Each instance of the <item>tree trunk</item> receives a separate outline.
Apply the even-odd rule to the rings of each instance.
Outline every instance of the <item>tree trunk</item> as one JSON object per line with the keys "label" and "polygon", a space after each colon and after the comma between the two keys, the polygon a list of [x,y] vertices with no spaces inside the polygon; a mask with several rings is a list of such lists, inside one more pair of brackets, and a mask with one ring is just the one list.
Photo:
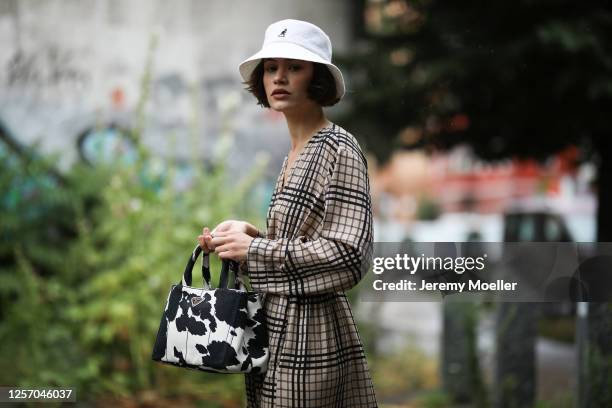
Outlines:
{"label": "tree trunk", "polygon": [[[581,302],[578,306],[577,326],[578,364],[579,369],[577,406],[581,408],[592,407],[612,407],[612,302]],[[597,242],[612,242],[612,193],[609,188],[612,184],[612,141],[609,136],[601,136],[595,140],[595,146],[599,155],[599,160],[597,178],[598,203],[597,218]]]}
{"label": "tree trunk", "polygon": [[522,408],[533,407],[535,400],[535,349],[537,309],[537,303],[519,303],[501,302],[497,304],[496,317],[496,340],[494,387],[494,408]]}
{"label": "tree trunk", "polygon": [[456,403],[473,403],[473,406],[485,406],[485,391],[480,371],[477,347],[477,321],[478,307],[475,303],[462,301],[452,302],[443,300],[443,325],[441,373],[443,388]]}

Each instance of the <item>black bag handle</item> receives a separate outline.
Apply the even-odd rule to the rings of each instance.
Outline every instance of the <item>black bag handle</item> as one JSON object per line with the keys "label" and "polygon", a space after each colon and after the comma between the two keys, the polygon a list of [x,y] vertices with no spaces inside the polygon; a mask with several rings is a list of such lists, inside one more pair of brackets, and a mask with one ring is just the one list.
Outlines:
{"label": "black bag handle", "polygon": [[[202,274],[204,287],[207,289],[212,289],[209,257],[209,253],[204,253],[199,243],[194,249],[188,261],[183,274],[182,283],[183,286],[191,286],[192,282],[192,271],[195,264],[200,253],[203,253],[202,264]],[[227,288],[229,277],[229,273],[231,270],[234,274],[234,288],[237,288],[239,283],[238,274],[238,262],[231,260],[222,260],[222,267],[218,288]]]}
{"label": "black bag handle", "polygon": [[231,260],[222,260],[222,269],[219,282],[219,288],[228,288],[229,278],[229,273],[231,270],[234,274],[234,288],[238,287],[236,279],[237,277],[237,268],[234,267],[235,261]]}

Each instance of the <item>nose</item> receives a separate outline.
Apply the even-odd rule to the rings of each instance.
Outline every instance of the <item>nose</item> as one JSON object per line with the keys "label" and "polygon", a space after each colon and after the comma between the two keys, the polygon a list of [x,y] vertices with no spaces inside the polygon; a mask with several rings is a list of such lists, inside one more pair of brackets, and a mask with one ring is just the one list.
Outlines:
{"label": "nose", "polygon": [[279,64],[275,73],[274,78],[274,84],[284,82],[286,81],[286,67],[283,66],[285,65]]}

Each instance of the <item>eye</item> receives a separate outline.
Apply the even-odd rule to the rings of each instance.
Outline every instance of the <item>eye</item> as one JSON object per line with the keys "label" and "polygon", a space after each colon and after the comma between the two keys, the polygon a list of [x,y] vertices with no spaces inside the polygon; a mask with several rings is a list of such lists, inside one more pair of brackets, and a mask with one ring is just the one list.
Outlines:
{"label": "eye", "polygon": [[264,66],[264,71],[267,72],[274,72],[276,70],[276,66],[271,64],[269,65],[265,67]]}
{"label": "eye", "polygon": [[297,64],[294,64],[290,66],[290,69],[294,71],[298,71],[302,69],[302,66]]}

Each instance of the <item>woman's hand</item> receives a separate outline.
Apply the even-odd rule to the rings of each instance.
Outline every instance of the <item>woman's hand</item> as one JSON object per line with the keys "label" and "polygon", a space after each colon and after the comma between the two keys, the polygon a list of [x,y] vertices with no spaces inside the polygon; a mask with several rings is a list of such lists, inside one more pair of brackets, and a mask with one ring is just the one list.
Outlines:
{"label": "woman's hand", "polygon": [[249,246],[254,238],[246,233],[237,231],[223,231],[219,232],[216,232],[210,242],[215,251],[221,259],[231,259],[238,262],[246,260]]}
{"label": "woman's hand", "polygon": [[212,234],[214,234],[217,232],[232,232],[230,231],[238,232],[242,232],[253,237],[257,237],[257,229],[253,225],[249,223],[244,221],[232,220],[225,220],[219,224],[213,229]]}
{"label": "woman's hand", "polygon": [[219,233],[224,232],[236,232],[243,233],[253,238],[257,236],[257,229],[251,224],[243,221],[231,220],[226,220],[217,225],[211,233],[208,227],[204,227],[202,234],[198,236],[198,240],[202,249],[207,253],[215,250],[216,244],[212,242],[213,238]]}

